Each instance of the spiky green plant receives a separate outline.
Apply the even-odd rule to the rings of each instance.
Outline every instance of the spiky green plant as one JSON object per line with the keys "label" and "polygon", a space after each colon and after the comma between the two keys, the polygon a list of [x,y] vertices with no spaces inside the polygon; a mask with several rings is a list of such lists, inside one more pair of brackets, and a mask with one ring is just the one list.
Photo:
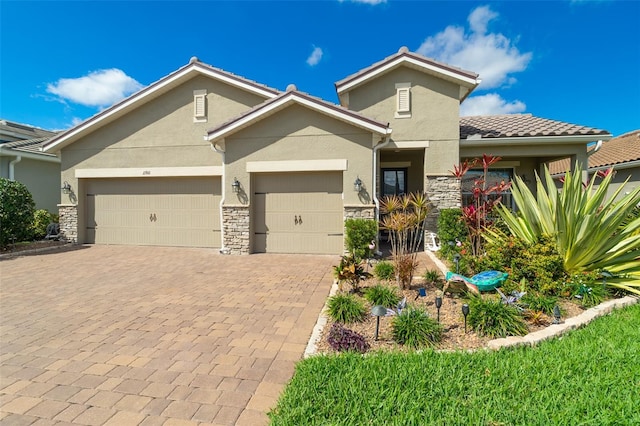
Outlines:
{"label": "spiky green plant", "polygon": [[[533,244],[542,236],[547,236],[555,239],[558,250],[562,257],[565,271],[570,274],[586,271],[606,270],[615,276],[607,280],[608,284],[640,295],[640,239],[637,235],[640,225],[640,217],[632,215],[640,200],[640,186],[622,196],[626,181],[608,198],[607,193],[613,173],[605,173],[599,185],[595,187],[595,179],[583,187],[582,169],[579,165],[574,171],[566,174],[562,190],[558,191],[548,169],[544,169],[544,182],[536,174],[536,197],[522,180],[516,176],[512,190],[513,198],[518,208],[517,214],[501,204],[496,209],[512,234],[528,244]],[[498,242],[505,236],[499,232],[487,230],[486,239]]]}
{"label": "spiky green plant", "polygon": [[381,305],[389,308],[397,305],[400,300],[400,297],[394,288],[380,284],[375,285],[366,289],[364,295],[365,299],[369,301],[373,305]]}
{"label": "spiky green plant", "polygon": [[356,297],[355,295],[338,293],[327,300],[328,313],[331,319],[336,322],[347,324],[363,321],[367,314],[367,310],[361,299]]}

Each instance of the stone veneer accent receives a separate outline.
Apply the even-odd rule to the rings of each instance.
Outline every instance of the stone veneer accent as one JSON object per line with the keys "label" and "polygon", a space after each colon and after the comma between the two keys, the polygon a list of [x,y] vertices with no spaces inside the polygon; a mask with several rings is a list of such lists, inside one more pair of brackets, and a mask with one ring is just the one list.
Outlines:
{"label": "stone veneer accent", "polygon": [[250,206],[233,205],[233,206],[222,206],[223,218],[222,226],[224,231],[223,234],[224,241],[222,242],[227,254],[238,255],[250,254]]}
{"label": "stone veneer accent", "polygon": [[375,206],[371,205],[344,205],[344,219],[354,219],[356,218],[369,219],[373,220],[375,217]]}
{"label": "stone veneer accent", "polygon": [[59,212],[59,220],[60,232],[62,235],[61,240],[72,243],[78,243],[78,218],[77,205],[69,204],[58,204]]}
{"label": "stone veneer accent", "polygon": [[460,197],[460,179],[450,176],[425,176],[425,191],[432,205],[432,210],[428,216],[426,222],[426,229],[431,232],[437,232],[437,220],[441,209],[460,207],[461,200]]}

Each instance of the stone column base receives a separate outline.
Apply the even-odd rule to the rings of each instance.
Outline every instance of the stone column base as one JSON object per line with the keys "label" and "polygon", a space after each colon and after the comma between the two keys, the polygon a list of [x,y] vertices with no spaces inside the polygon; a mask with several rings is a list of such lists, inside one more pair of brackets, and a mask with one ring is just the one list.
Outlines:
{"label": "stone column base", "polygon": [[78,243],[78,218],[77,205],[67,204],[58,204],[59,212],[59,221],[61,240],[71,243]]}
{"label": "stone column base", "polygon": [[222,225],[224,238],[222,242],[227,254],[236,255],[245,255],[250,254],[251,247],[250,244],[250,206],[235,205],[233,206],[222,206],[223,217],[223,221]]}
{"label": "stone column base", "polygon": [[425,191],[432,205],[432,209],[427,218],[426,228],[428,232],[437,232],[437,222],[440,210],[444,209],[460,207],[461,203],[460,194],[460,180],[452,176],[425,176]]}

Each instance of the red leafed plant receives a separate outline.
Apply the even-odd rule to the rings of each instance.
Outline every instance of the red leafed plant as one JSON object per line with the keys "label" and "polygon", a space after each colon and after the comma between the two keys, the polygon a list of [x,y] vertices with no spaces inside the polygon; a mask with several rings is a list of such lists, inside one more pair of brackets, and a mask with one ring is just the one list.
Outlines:
{"label": "red leafed plant", "polygon": [[483,175],[473,181],[473,188],[471,192],[473,200],[470,205],[462,207],[462,218],[469,231],[469,236],[473,257],[482,254],[484,242],[482,234],[484,228],[492,224],[491,213],[495,205],[501,202],[501,194],[510,188],[510,182],[503,182],[489,186],[487,183],[487,176],[489,167],[499,161],[501,157],[483,154],[482,158],[463,161],[460,165],[454,166],[454,170],[450,173],[461,180],[465,174],[476,165],[481,163],[483,168]]}

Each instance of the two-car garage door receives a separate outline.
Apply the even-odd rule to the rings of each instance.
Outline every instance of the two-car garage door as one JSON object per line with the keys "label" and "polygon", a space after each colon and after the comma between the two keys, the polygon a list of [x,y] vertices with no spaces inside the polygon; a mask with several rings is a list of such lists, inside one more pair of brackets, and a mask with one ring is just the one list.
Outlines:
{"label": "two-car garage door", "polygon": [[172,177],[170,178],[141,178],[87,179],[86,184],[86,243],[180,246],[203,247],[220,247],[220,224],[219,205],[221,198],[220,177]]}

